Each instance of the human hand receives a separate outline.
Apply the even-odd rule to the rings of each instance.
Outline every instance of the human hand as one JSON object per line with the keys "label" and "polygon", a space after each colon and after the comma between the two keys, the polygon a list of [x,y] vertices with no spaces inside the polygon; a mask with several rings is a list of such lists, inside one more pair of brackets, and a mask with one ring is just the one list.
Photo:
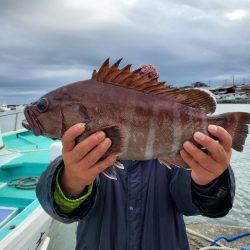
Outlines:
{"label": "human hand", "polygon": [[84,124],[79,123],[73,126],[66,131],[63,137],[62,143],[63,145],[62,153],[64,162],[64,168],[60,179],[63,190],[68,194],[75,196],[79,195],[84,189],[88,185],[94,182],[97,175],[115,163],[116,159],[116,156],[109,156],[103,160],[99,161],[111,145],[111,140],[107,138],[104,132],[102,131],[97,132],[91,135],[76,145],[75,139],[83,133],[85,128]]}
{"label": "human hand", "polygon": [[232,138],[230,134],[223,128],[218,126],[213,125],[209,125],[208,130],[210,134],[218,138],[218,141],[217,141],[206,135],[197,131],[194,135],[194,140],[208,150],[207,154],[203,152],[199,149],[192,143],[188,141],[183,144],[184,149],[182,149],[180,153],[182,158],[188,165],[192,169],[191,176],[194,182],[200,185],[205,185],[209,183],[221,175],[228,167],[230,162],[232,151],[231,147],[232,145]]}

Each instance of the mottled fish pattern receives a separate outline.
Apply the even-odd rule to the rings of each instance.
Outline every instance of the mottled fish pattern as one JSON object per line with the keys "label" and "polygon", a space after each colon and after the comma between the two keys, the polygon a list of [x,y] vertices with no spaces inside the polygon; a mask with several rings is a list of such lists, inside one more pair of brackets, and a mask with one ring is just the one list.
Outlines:
{"label": "mottled fish pattern", "polygon": [[[63,86],[43,96],[37,101],[29,105],[25,109],[26,121],[23,122],[23,126],[31,130],[37,135],[43,135],[55,139],[61,139],[65,131],[73,125],[80,122],[86,123],[86,132],[78,138],[79,142],[96,131],[103,130],[112,141],[112,146],[105,155],[116,154],[120,160],[142,160],[157,159],[166,164],[175,164],[184,168],[188,167],[181,158],[179,152],[185,140],[193,140],[193,132],[199,131],[208,134],[207,128],[210,123],[224,127],[231,134],[233,141],[233,150],[242,151],[248,132],[248,125],[250,121],[250,113],[242,112],[225,113],[220,115],[210,115],[216,110],[216,102],[212,95],[206,91],[198,89],[178,89],[170,87],[164,82],[160,82],[157,77],[149,78],[148,73],[140,74],[138,69],[131,72],[131,64],[119,69],[120,59],[110,67],[108,58],[98,71],[94,70],[91,79],[77,82]],[[111,168],[106,175],[113,175]]]}

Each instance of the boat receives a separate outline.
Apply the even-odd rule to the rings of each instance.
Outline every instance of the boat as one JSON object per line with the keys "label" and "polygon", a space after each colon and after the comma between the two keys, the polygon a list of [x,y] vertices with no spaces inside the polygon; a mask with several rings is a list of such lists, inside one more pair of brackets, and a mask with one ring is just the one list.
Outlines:
{"label": "boat", "polygon": [[1,104],[3,105],[0,105],[0,112],[4,112],[14,110],[23,110],[26,105],[24,104],[13,104],[9,105],[5,104]]}
{"label": "boat", "polygon": [[0,104],[0,112],[3,112],[11,110],[6,104],[2,104],[1,106]]}
{"label": "boat", "polygon": [[47,235],[51,226],[52,218],[46,214],[40,205],[36,197],[35,188],[39,177],[56,155],[50,154],[50,149],[56,142],[48,138],[41,136],[36,136],[31,132],[23,129],[2,133],[0,129],[0,250],[43,249],[47,249],[49,242]]}

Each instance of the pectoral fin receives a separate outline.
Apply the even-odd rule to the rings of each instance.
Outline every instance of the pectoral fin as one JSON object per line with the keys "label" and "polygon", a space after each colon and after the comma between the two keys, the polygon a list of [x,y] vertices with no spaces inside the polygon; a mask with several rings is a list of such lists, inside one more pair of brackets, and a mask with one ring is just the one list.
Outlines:
{"label": "pectoral fin", "polygon": [[96,128],[92,128],[92,124],[91,123],[87,123],[89,124],[86,124],[85,132],[77,138],[76,142],[78,143],[85,139],[92,134],[93,134],[98,131],[104,131],[106,135],[106,137],[110,138],[112,142],[111,146],[108,150],[103,157],[104,158],[110,155],[114,155],[118,156],[121,155],[124,149],[124,137],[120,128],[119,125],[110,125]]}
{"label": "pectoral fin", "polygon": [[188,169],[189,169],[189,166],[184,162],[180,156],[181,155],[178,155],[172,158],[164,159],[158,159],[160,163],[167,167],[167,168],[172,169],[172,165],[176,166],[177,167]]}
{"label": "pectoral fin", "polygon": [[124,166],[121,162],[117,161],[114,163],[114,166],[120,169],[124,169]]}
{"label": "pectoral fin", "polygon": [[123,153],[124,145],[124,138],[121,131],[120,127],[117,125],[112,125],[105,127],[99,129],[103,131],[104,131],[106,135],[106,137],[110,138],[112,142],[111,146],[108,150],[104,156],[105,157],[109,155],[121,155],[122,151]]}
{"label": "pectoral fin", "polygon": [[103,174],[108,178],[110,179],[117,180],[117,175],[116,168],[113,166],[112,166],[108,168],[104,171],[101,173]]}
{"label": "pectoral fin", "polygon": [[124,169],[124,168],[123,164],[117,161],[116,161],[113,166],[110,167],[103,172],[102,173],[108,178],[115,180],[117,180],[117,169],[115,168],[123,169]]}
{"label": "pectoral fin", "polygon": [[166,160],[159,159],[157,160],[161,163],[159,164],[162,164],[168,168],[168,169],[172,170],[171,165],[171,163],[170,163]]}

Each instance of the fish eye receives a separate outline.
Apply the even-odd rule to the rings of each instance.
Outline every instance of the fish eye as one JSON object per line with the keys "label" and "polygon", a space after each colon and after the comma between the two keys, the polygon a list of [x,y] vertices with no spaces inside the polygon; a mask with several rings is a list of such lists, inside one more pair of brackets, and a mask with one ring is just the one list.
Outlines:
{"label": "fish eye", "polygon": [[147,74],[149,79],[151,79],[153,77],[151,73],[149,73]]}
{"label": "fish eye", "polygon": [[47,110],[48,106],[48,102],[46,98],[42,98],[38,100],[36,104],[38,111],[43,112]]}

